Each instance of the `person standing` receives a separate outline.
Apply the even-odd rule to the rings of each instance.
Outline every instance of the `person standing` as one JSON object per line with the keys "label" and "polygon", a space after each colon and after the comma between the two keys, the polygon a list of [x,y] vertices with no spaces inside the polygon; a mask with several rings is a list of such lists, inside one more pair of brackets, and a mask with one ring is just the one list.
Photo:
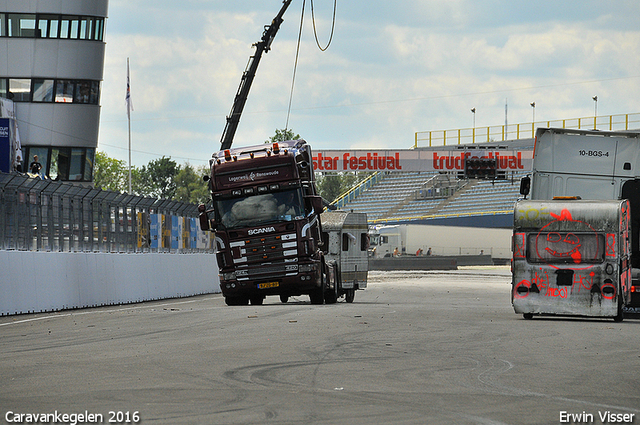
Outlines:
{"label": "person standing", "polygon": [[38,160],[38,155],[34,155],[33,160],[29,166],[30,173],[33,174],[40,175],[40,170],[41,172],[42,167],[41,163]]}

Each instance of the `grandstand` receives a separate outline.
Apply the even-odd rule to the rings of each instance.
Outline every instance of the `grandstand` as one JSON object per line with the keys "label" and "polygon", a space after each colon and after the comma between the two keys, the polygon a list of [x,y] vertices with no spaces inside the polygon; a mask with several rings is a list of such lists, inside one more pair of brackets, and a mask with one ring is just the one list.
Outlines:
{"label": "grandstand", "polygon": [[[511,228],[513,221],[514,202],[521,197],[519,191],[521,178],[531,171],[525,170],[521,172],[510,172],[496,180],[466,179],[457,173],[429,172],[379,172],[359,187],[352,189],[356,196],[345,196],[334,202],[344,209],[367,213],[370,224],[387,224],[406,223],[462,226]],[[524,144],[532,144],[534,140],[527,140]],[[452,146],[451,151],[459,148]]]}

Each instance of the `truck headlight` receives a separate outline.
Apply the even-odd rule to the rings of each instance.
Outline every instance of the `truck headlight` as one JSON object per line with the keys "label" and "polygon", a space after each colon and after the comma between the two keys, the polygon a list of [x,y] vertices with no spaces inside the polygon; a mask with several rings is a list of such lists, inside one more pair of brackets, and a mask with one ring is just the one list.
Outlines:
{"label": "truck headlight", "polygon": [[315,271],[316,269],[316,265],[314,264],[300,264],[298,267],[299,272],[302,272],[300,273]]}
{"label": "truck headlight", "polygon": [[235,280],[236,278],[236,273],[234,272],[231,272],[227,273],[223,273],[222,275],[222,279],[226,281],[231,280]]}

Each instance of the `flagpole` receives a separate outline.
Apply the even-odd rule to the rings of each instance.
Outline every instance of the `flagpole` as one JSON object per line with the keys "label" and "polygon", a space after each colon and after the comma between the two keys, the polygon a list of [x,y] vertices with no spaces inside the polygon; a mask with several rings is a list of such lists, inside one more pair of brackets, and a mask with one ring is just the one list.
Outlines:
{"label": "flagpole", "polygon": [[130,107],[131,103],[130,94],[130,87],[129,64],[129,57],[127,57],[127,104],[128,126],[128,140],[129,158],[128,181],[128,186],[129,194],[132,194],[132,183],[131,162],[131,132]]}

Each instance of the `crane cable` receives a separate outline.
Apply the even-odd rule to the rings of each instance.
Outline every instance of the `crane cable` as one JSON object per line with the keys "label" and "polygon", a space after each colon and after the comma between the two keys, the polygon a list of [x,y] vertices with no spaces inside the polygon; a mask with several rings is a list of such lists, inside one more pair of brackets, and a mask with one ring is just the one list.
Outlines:
{"label": "crane cable", "polygon": [[[303,0],[301,15],[300,25],[297,43],[293,74],[286,120],[285,131],[288,130],[288,126],[290,115],[296,74],[303,27],[304,17],[304,12],[306,4],[306,0]],[[327,50],[331,43],[333,38],[336,18],[337,0],[334,0],[331,34],[327,45],[323,48],[319,42],[316,27],[313,0],[310,0],[312,15],[312,20],[315,40],[318,47],[323,52]]]}
{"label": "crane cable", "polygon": [[316,27],[313,0],[310,0],[312,16],[312,20],[314,32],[316,43],[318,47],[321,51],[326,51],[330,45],[332,41],[334,33],[337,4],[337,0],[334,0],[333,14],[332,21],[332,25],[331,32],[329,40],[327,44],[323,49],[320,44],[318,38]]}

